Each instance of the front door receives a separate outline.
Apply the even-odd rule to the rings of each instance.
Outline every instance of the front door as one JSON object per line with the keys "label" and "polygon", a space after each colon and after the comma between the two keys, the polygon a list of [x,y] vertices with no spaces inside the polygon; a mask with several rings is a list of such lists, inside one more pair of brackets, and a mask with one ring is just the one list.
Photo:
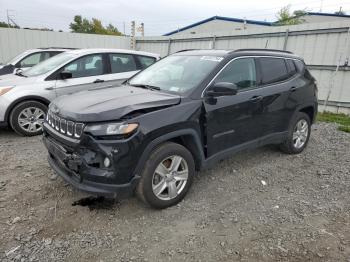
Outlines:
{"label": "front door", "polygon": [[262,93],[257,83],[256,62],[254,58],[243,57],[232,60],[226,66],[218,75],[212,83],[225,82],[229,82],[235,84],[238,89],[238,94],[231,96],[225,96],[214,98],[206,98],[204,93],[204,105],[206,112],[206,128],[207,156],[210,157],[222,151],[229,150],[244,144],[253,143],[260,137],[262,133],[259,127],[262,120]]}

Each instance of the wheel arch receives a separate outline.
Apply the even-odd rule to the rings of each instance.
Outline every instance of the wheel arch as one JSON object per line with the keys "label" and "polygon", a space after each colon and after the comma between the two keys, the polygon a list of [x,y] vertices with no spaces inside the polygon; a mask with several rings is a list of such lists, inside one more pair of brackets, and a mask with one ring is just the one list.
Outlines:
{"label": "wheel arch", "polygon": [[308,115],[310,119],[310,123],[314,123],[316,114],[314,106],[310,105],[306,106],[305,106],[299,109],[299,112],[302,112]]}
{"label": "wheel arch", "polygon": [[47,106],[50,104],[50,101],[47,99],[43,97],[37,96],[25,96],[20,98],[19,98],[12,102],[6,111],[4,121],[8,123],[9,123],[10,119],[10,115],[13,109],[19,104],[23,102],[30,101],[34,101],[42,103]]}
{"label": "wheel arch", "polygon": [[156,138],[150,142],[142,153],[141,157],[135,169],[135,175],[140,175],[145,164],[148,158],[152,151],[160,145],[166,142],[174,142],[179,144],[183,146],[190,151],[195,161],[196,170],[199,170],[203,165],[205,158],[200,138],[196,131],[192,129],[184,129],[180,130],[174,131]]}

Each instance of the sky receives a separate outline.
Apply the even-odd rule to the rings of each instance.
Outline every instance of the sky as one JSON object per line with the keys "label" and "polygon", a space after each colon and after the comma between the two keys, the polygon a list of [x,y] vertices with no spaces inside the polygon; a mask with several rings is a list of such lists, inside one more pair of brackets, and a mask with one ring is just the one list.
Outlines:
{"label": "sky", "polygon": [[60,0],[56,1],[48,0],[0,0],[0,21],[7,21],[7,11],[12,19],[21,27],[50,28],[57,30],[69,31],[69,25],[76,14],[90,19],[94,17],[102,21],[104,25],[111,23],[114,25],[123,33],[129,34],[131,21],[135,20],[138,26],[142,21],[145,25],[145,35],[150,36],[161,35],[185,26],[216,15],[223,16],[263,21],[275,21],[277,12],[284,6],[291,5],[291,11],[305,9],[308,11],[319,12],[319,11],[333,13],[341,8],[350,15],[350,0],[299,0],[293,1],[289,0],[247,0],[243,1],[225,0],[174,0],[172,1],[160,0]]}

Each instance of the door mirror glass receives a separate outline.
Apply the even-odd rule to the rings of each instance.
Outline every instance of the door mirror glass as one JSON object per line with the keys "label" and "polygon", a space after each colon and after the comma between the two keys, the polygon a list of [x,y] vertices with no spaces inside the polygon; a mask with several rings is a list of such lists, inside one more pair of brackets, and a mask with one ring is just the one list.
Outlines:
{"label": "door mirror glass", "polygon": [[237,86],[235,84],[227,82],[217,82],[212,85],[206,93],[207,95],[211,97],[228,96],[236,95],[238,90]]}
{"label": "door mirror glass", "polygon": [[60,78],[63,80],[67,79],[72,78],[72,73],[69,71],[64,71],[60,72]]}

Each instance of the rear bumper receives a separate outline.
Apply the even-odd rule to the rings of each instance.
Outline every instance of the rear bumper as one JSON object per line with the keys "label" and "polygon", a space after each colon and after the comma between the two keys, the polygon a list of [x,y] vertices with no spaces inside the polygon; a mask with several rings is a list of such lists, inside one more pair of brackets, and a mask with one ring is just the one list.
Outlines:
{"label": "rear bumper", "polygon": [[[102,196],[111,197],[120,199],[129,197],[133,195],[136,186],[139,180],[139,176],[134,176],[129,183],[123,184],[110,184],[102,183],[94,181],[87,180],[83,174],[73,171],[69,166],[76,164],[76,160],[72,159],[67,161],[62,159],[62,155],[55,150],[52,149],[48,144],[47,138],[43,137],[43,141],[49,152],[48,161],[52,169],[67,182],[79,190],[88,193],[95,195]],[[73,163],[69,163],[70,160]]]}

